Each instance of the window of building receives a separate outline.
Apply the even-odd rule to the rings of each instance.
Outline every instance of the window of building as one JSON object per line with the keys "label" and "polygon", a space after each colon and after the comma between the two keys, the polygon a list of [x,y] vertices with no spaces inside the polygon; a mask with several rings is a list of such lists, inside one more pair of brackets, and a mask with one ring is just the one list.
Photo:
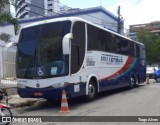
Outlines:
{"label": "window of building", "polygon": [[53,10],[52,9],[48,9],[48,12],[52,12]]}
{"label": "window of building", "polygon": [[48,6],[52,6],[52,4],[48,4]]}

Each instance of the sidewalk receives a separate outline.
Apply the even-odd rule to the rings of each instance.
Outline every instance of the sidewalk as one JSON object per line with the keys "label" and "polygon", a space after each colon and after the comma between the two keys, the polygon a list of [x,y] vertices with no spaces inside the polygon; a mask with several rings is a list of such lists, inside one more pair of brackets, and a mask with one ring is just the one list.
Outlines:
{"label": "sidewalk", "polygon": [[[37,101],[39,100],[36,98],[22,98],[18,95],[11,95],[9,96],[8,97],[8,105],[12,107],[10,108],[13,108],[25,106],[29,106],[33,104]],[[7,102],[6,98],[0,103],[2,103],[7,105]]]}

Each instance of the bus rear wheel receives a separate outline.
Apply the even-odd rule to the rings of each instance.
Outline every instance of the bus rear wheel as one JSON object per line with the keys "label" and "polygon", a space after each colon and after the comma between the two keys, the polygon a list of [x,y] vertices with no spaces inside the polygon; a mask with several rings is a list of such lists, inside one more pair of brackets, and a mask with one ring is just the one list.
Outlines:
{"label": "bus rear wheel", "polygon": [[97,91],[96,82],[94,80],[90,80],[88,88],[88,95],[86,95],[86,101],[91,101],[95,99],[97,95]]}
{"label": "bus rear wheel", "polygon": [[134,77],[132,77],[134,76],[130,77],[130,81],[129,86],[130,89],[134,88],[135,84],[135,82],[136,82]]}

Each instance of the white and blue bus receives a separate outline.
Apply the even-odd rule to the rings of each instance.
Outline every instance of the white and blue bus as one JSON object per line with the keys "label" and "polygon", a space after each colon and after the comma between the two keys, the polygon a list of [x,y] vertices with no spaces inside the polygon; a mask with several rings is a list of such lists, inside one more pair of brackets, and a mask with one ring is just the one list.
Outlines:
{"label": "white and blue bus", "polygon": [[109,90],[128,86],[132,88],[145,81],[146,79],[146,65],[145,46],[141,43],[132,40],[121,35],[94,24],[85,20],[75,17],[68,17],[62,18],[53,19],[37,22],[23,28],[22,28],[19,39],[17,50],[16,65],[16,69],[18,88],[18,93],[21,97],[28,98],[45,98],[49,100],[54,99],[60,99],[62,94],[62,90],[66,90],[68,98],[84,96],[89,100],[93,100],[99,92],[101,92]]}

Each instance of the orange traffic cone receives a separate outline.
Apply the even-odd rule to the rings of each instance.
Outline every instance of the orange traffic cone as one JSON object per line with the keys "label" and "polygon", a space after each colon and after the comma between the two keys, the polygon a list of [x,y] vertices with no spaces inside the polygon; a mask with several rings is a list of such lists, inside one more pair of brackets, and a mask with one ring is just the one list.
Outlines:
{"label": "orange traffic cone", "polygon": [[70,112],[69,107],[68,109],[68,104],[66,96],[66,93],[64,89],[62,93],[61,107],[60,112]]}

